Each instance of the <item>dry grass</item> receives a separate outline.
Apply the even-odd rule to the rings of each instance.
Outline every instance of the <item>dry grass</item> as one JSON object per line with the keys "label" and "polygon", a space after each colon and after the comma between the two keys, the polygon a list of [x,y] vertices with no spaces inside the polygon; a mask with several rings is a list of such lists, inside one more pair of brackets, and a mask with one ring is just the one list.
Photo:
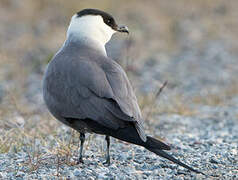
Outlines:
{"label": "dry grass", "polygon": [[148,119],[149,119],[155,115],[156,114],[177,114],[185,116],[190,116],[196,114],[196,111],[190,107],[189,106],[181,96],[177,95],[179,96],[174,97],[172,101],[170,103],[162,104],[164,103],[158,104],[158,99],[156,99],[155,100],[154,95],[150,94],[145,96],[140,96],[138,100],[143,113],[145,118]]}
{"label": "dry grass", "polygon": [[206,95],[198,96],[194,97],[192,101],[197,104],[200,104],[213,106],[226,105],[232,97],[238,96],[238,85],[235,81],[230,83],[230,87],[229,85],[225,90],[221,91],[218,93],[212,93],[208,92]]}

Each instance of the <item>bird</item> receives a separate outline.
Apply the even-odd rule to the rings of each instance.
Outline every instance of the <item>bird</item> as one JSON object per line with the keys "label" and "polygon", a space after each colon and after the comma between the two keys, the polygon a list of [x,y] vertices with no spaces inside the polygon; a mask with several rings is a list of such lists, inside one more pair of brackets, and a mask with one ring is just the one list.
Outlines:
{"label": "bird", "polygon": [[119,26],[110,14],[101,10],[95,9],[83,9],[72,16],[67,32],[66,39],[64,43],[48,64],[43,79],[43,98],[48,109],[53,116],[64,124],[74,129],[80,133],[80,149],[78,163],[83,163],[83,148],[86,133],[94,133],[104,135],[107,143],[107,148],[105,165],[110,165],[110,137],[112,137],[130,143],[141,146],[154,153],[196,173],[203,173],[187,165],[165,152],[172,149],[169,145],[146,134],[144,127],[144,122],[139,105],[131,84],[123,68],[115,61],[107,56],[105,45],[111,38],[113,34],[117,32],[130,34],[127,26]]}

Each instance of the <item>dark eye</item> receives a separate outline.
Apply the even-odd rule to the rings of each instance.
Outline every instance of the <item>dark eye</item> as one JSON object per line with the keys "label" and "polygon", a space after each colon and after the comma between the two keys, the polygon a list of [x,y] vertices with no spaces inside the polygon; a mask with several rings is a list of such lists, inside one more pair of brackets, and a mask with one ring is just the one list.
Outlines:
{"label": "dark eye", "polygon": [[111,27],[113,27],[115,23],[114,19],[110,17],[103,17],[103,19],[104,23]]}

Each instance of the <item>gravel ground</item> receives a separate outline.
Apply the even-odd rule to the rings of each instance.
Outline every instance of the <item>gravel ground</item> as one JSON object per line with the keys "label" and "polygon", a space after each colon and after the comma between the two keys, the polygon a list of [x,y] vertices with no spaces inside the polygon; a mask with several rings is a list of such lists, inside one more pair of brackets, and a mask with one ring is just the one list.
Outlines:
{"label": "gravel ground", "polygon": [[[29,156],[27,152],[0,154],[0,179],[58,179],[57,174],[61,177],[72,179],[78,178],[83,179],[207,179],[208,177],[190,172],[187,170],[157,156],[141,147],[120,142],[114,139],[112,141],[111,150],[112,166],[106,167],[101,163],[105,160],[103,149],[101,144],[105,145],[104,138],[97,136],[93,139],[98,143],[89,145],[85,153],[85,164],[75,165],[68,165],[64,164],[57,166],[57,157],[52,155],[46,155],[38,158],[42,161],[37,170],[33,171],[26,164],[29,160]],[[154,135],[159,135],[164,134],[166,137],[166,141],[172,143],[172,149],[171,154],[190,165],[217,179],[238,179],[238,173],[237,165],[238,161],[238,148],[237,144],[238,136],[238,127],[236,114],[238,113],[237,106],[229,107],[204,107],[200,109],[202,116],[185,117],[178,115],[163,115],[159,117],[160,121],[156,123],[154,128],[164,131]],[[61,135],[68,134],[69,129],[62,126],[60,130]],[[36,157],[33,161],[37,162]],[[43,147],[40,151],[44,151]]]}

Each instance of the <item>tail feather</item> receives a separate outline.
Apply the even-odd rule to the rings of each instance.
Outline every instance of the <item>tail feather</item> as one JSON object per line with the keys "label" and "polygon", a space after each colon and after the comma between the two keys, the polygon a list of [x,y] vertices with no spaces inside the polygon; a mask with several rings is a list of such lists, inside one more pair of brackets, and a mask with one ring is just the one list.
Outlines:
{"label": "tail feather", "polygon": [[[121,140],[124,141],[138,145],[142,146],[149,150],[149,151],[153,152],[158,155],[167,159],[185,168],[197,173],[201,173],[201,174],[205,175],[205,174],[197,170],[196,170],[189,166],[181,162],[165,152],[162,150],[169,150],[171,149],[170,146],[164,143],[163,142],[149,136],[146,137],[146,142],[145,142],[142,140],[134,126],[129,126],[126,128],[121,128],[116,131],[105,127],[94,122],[95,121],[87,120],[87,125],[91,126],[94,131],[95,132],[101,134],[105,134]],[[103,132],[102,130],[103,128]]]}
{"label": "tail feather", "polygon": [[166,144],[156,139],[149,136],[148,135],[147,140],[143,146],[150,151],[173,162],[191,171],[205,175],[205,174],[197,170],[196,170],[189,166],[176,159],[167,153],[162,150],[168,150],[172,149]]}
{"label": "tail feather", "polygon": [[197,170],[196,170],[189,166],[176,159],[167,153],[163,151],[164,150],[149,148],[145,148],[147,149],[152,152],[153,152],[158,155],[167,159],[185,168],[196,173],[199,173],[205,175],[205,174]]}
{"label": "tail feather", "polygon": [[156,139],[152,137],[148,136],[147,137],[147,141],[145,143],[144,147],[149,148],[164,150],[171,150],[170,146],[164,143],[163,142]]}

